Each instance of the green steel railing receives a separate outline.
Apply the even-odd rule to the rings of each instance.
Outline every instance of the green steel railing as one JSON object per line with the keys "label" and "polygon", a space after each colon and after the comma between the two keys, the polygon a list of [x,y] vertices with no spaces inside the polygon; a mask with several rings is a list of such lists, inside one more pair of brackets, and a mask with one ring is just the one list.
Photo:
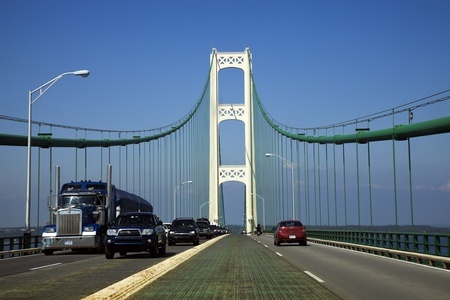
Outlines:
{"label": "green steel railing", "polygon": [[4,237],[0,237],[0,259],[23,255],[36,253],[40,252],[41,236],[36,235],[34,236],[18,236]]}
{"label": "green steel railing", "polygon": [[433,233],[411,232],[392,232],[370,231],[336,230],[324,230],[308,229],[308,237],[326,240],[349,243],[383,248],[432,255],[447,257],[450,257],[449,248],[450,250],[450,233]]}

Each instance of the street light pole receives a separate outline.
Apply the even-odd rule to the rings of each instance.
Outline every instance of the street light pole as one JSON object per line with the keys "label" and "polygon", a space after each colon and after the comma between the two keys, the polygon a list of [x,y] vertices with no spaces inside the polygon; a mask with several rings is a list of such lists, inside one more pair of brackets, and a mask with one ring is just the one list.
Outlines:
{"label": "street light pole", "polygon": [[[25,230],[24,235],[29,236],[31,231],[30,226],[30,217],[31,195],[31,140],[32,130],[31,126],[32,122],[32,105],[51,87],[61,78],[66,75],[73,75],[85,77],[89,76],[90,72],[87,70],[78,70],[80,71],[69,72],[63,73],[51,80],[37,88],[29,91],[28,106],[28,130],[27,153],[27,183],[26,206],[26,211]],[[39,91],[39,95],[33,100],[33,94]]]}
{"label": "street light pole", "polygon": [[254,195],[255,195],[261,199],[263,203],[263,220],[264,230],[266,229],[265,214],[265,201],[264,197],[261,196],[255,193]]}
{"label": "street light pole", "polygon": [[295,201],[294,196],[295,198],[294,187],[294,166],[293,162],[289,161],[286,159],[278,155],[270,153],[266,153],[265,156],[268,157],[274,156],[286,162],[291,169],[291,173],[292,199],[292,219],[295,220]]}
{"label": "street light pole", "polygon": [[190,180],[188,181],[186,181],[175,187],[174,186],[173,197],[173,205],[174,209],[173,214],[173,219],[177,218],[176,217],[176,192],[180,189],[182,185],[187,184],[189,184],[193,182]]}
{"label": "street light pole", "polygon": [[200,205],[199,219],[200,218],[202,217],[201,210],[202,212],[202,207],[207,204],[211,202],[209,201],[210,202],[206,202]]}

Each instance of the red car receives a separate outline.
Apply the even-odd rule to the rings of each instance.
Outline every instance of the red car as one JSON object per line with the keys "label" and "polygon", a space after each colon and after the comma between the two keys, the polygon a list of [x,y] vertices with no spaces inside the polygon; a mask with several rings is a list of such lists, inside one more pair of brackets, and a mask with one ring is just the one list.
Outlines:
{"label": "red car", "polygon": [[296,220],[284,220],[279,222],[275,228],[274,233],[274,245],[280,246],[281,243],[299,243],[299,245],[307,246],[307,240],[306,229],[300,221]]}

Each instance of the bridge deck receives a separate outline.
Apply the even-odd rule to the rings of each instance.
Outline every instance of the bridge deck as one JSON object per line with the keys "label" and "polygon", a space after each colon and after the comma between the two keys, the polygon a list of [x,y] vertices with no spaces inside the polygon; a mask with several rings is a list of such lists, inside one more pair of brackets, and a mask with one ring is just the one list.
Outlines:
{"label": "bridge deck", "polygon": [[339,299],[338,297],[326,289],[313,279],[249,237],[236,234],[231,234],[218,241],[183,263],[179,266],[140,290],[130,298],[135,299],[245,299]]}

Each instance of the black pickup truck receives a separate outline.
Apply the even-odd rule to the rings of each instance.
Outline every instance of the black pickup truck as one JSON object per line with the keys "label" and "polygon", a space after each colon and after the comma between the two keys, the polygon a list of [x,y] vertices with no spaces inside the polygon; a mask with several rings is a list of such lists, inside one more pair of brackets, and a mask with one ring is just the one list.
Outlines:
{"label": "black pickup truck", "polygon": [[105,250],[105,257],[108,259],[113,259],[115,253],[119,252],[121,256],[125,256],[129,252],[138,252],[145,251],[149,252],[150,257],[157,257],[158,255],[164,255],[166,252],[166,237],[165,230],[162,223],[157,216],[149,212],[127,212],[119,215],[114,223],[108,228],[106,237]]}

